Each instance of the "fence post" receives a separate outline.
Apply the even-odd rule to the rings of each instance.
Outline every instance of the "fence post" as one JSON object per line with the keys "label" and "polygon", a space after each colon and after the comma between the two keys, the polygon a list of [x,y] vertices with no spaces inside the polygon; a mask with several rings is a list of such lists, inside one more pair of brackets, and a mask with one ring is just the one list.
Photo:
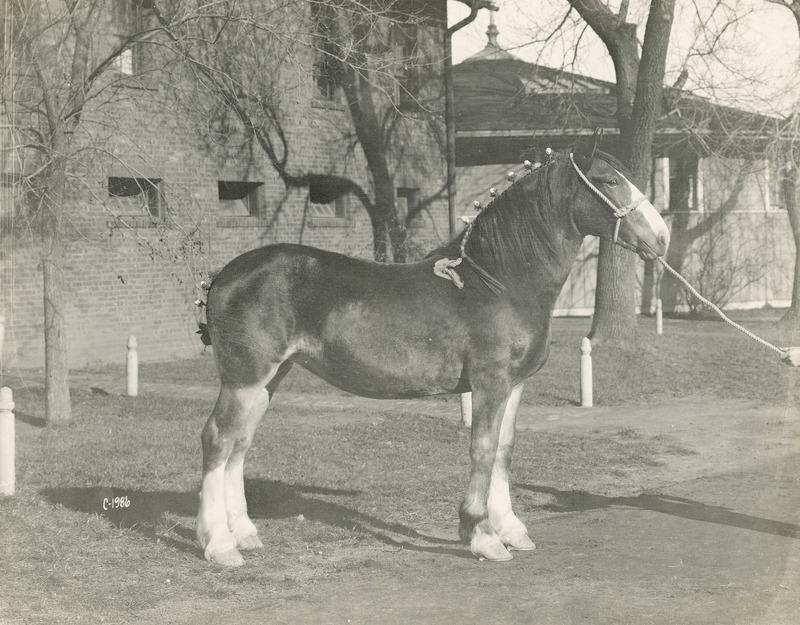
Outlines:
{"label": "fence post", "polygon": [[0,370],[2,369],[3,355],[4,336],[5,326],[5,316],[2,314],[0,314]]}
{"label": "fence post", "polygon": [[127,396],[135,398],[138,394],[138,362],[137,341],[135,335],[129,335],[127,342]]}
{"label": "fence post", "polygon": [[580,380],[581,402],[581,407],[593,407],[593,388],[592,373],[591,342],[588,337],[584,337],[581,342]]}
{"label": "fence post", "polygon": [[471,427],[472,423],[472,404],[471,391],[466,393],[461,393],[461,416],[462,424],[467,427]]}
{"label": "fence post", "polygon": [[661,299],[659,298],[656,303],[656,331],[657,335],[663,335],[663,308]]}
{"label": "fence post", "polygon": [[13,495],[15,491],[15,420],[13,412],[14,406],[12,389],[4,386],[0,391],[0,495]]}

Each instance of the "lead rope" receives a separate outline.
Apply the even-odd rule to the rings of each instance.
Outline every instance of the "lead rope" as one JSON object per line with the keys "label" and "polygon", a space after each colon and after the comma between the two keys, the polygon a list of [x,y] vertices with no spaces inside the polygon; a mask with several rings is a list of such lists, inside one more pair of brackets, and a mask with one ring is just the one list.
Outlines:
{"label": "lead rope", "polygon": [[750,331],[728,318],[717,306],[699,294],[697,290],[681,275],[666,262],[662,257],[657,257],[662,266],[671,273],[699,300],[711,308],[727,323],[759,343],[783,356],[787,351],[776,346],[755,335]]}

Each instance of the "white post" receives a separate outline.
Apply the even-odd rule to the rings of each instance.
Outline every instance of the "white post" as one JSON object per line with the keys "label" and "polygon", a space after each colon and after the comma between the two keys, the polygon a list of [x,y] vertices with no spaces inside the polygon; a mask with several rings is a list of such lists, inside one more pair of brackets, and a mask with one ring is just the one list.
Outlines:
{"label": "white post", "polygon": [[127,341],[127,396],[135,398],[138,394],[138,357],[136,336],[130,335]]}
{"label": "white post", "polygon": [[656,331],[657,335],[663,335],[663,311],[662,302],[659,297],[656,304]]}
{"label": "white post", "polygon": [[13,495],[15,491],[15,420],[13,412],[14,406],[12,390],[4,386],[0,391],[0,495]]}
{"label": "white post", "polygon": [[3,356],[4,333],[5,327],[5,316],[0,313],[0,369],[2,368]]}
{"label": "white post", "polygon": [[581,344],[580,379],[581,395],[581,407],[593,407],[593,402],[592,373],[591,342],[588,337],[583,337]]}
{"label": "white post", "polygon": [[472,404],[471,391],[466,393],[461,393],[461,416],[462,424],[467,427],[471,427],[472,423]]}

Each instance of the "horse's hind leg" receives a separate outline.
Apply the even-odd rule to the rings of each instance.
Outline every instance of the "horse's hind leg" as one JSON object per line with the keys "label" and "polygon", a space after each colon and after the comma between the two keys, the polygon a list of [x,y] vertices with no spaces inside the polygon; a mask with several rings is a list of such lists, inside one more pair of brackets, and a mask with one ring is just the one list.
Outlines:
{"label": "horse's hind leg", "polygon": [[243,559],[237,548],[247,549],[260,547],[261,543],[257,536],[257,530],[248,516],[244,490],[243,473],[243,462],[257,426],[264,414],[277,384],[290,367],[291,363],[284,363],[266,384],[236,388],[223,383],[215,406],[202,434],[203,452],[203,479],[197,529],[198,541],[203,548],[207,559],[231,566],[243,565]]}
{"label": "horse's hind leg", "polygon": [[245,420],[243,436],[237,439],[225,466],[224,478],[225,500],[228,527],[239,549],[255,549],[263,546],[257,535],[257,529],[248,516],[244,485],[243,472],[244,458],[250,447],[256,427],[265,413],[279,383],[292,367],[291,361],[284,361],[265,388],[261,388],[255,394],[252,417]]}
{"label": "horse's hind leg", "polygon": [[488,505],[489,520],[492,527],[507,548],[513,550],[530,550],[535,549],[535,545],[530,539],[525,526],[512,511],[509,483],[509,476],[514,442],[516,417],[522,393],[523,385],[519,384],[512,391],[506,405],[500,430],[498,447],[489,488]]}

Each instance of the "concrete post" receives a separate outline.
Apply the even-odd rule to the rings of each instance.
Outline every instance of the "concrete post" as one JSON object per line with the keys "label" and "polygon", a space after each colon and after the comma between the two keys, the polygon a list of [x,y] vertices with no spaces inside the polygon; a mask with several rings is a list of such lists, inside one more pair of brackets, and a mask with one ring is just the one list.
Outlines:
{"label": "concrete post", "polygon": [[461,393],[461,416],[462,424],[467,427],[471,427],[472,423],[472,403],[471,392]]}
{"label": "concrete post", "polygon": [[591,347],[591,340],[587,337],[583,337],[581,344],[580,379],[581,397],[581,407],[593,407],[593,391]]}
{"label": "concrete post", "polygon": [[135,398],[138,394],[138,362],[137,341],[135,335],[130,335],[127,341],[127,396]]}
{"label": "concrete post", "polygon": [[15,491],[15,418],[13,412],[14,406],[12,390],[4,386],[0,391],[0,495],[13,495]]}
{"label": "concrete post", "polygon": [[663,311],[662,302],[659,298],[656,305],[656,331],[657,335],[663,335]]}

